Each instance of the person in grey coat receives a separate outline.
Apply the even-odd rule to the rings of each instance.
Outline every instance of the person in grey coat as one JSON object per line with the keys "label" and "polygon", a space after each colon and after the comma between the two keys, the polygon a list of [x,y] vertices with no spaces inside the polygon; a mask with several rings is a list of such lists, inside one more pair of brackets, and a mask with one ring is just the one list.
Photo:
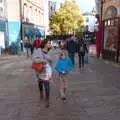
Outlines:
{"label": "person in grey coat", "polygon": [[52,72],[51,61],[53,60],[49,59],[52,57],[49,57],[48,53],[50,48],[51,48],[51,41],[43,40],[40,45],[40,48],[39,48],[34,51],[32,59],[34,63],[44,63],[44,70],[41,72],[36,71],[35,70],[38,81],[40,94],[40,96],[42,100],[44,96],[43,91],[43,85],[45,89],[45,97],[46,103],[45,107],[49,107],[50,91],[50,81],[52,78]]}

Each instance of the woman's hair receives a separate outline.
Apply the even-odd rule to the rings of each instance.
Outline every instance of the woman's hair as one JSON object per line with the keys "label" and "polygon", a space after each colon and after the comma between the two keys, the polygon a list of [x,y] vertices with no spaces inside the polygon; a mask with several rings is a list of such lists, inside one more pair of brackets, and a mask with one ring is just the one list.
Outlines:
{"label": "woman's hair", "polygon": [[40,48],[43,49],[45,46],[50,40],[42,40],[40,44]]}

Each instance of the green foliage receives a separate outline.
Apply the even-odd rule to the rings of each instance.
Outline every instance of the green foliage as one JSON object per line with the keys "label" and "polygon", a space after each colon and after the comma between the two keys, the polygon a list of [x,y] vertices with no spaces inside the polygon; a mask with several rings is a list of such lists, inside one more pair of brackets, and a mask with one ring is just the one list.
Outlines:
{"label": "green foliage", "polygon": [[78,6],[77,5],[75,0],[69,1],[66,0],[65,3],[62,4],[60,8],[50,19],[50,29],[53,34],[62,34],[71,33],[79,30],[83,25],[83,18],[81,14],[80,16],[80,10]]}

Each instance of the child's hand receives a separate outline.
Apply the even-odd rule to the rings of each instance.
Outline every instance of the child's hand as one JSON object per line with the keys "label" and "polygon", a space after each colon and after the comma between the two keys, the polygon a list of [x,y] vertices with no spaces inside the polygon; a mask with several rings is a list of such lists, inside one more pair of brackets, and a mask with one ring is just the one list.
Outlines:
{"label": "child's hand", "polygon": [[49,79],[51,83],[52,81],[53,83],[53,77],[52,77]]}
{"label": "child's hand", "polygon": [[56,80],[54,76],[53,75],[50,79],[51,83],[52,82]]}

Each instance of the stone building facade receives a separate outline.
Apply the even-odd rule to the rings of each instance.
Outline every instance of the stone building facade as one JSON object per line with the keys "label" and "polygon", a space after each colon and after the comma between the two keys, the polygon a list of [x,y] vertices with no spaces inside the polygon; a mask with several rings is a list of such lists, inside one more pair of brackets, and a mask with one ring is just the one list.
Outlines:
{"label": "stone building facade", "polygon": [[96,13],[100,16],[101,16],[101,8],[102,4],[101,6],[102,1],[101,3],[102,0],[95,0],[96,9]]}
{"label": "stone building facade", "polygon": [[22,40],[26,40],[28,39],[31,41],[29,41],[30,43],[33,42],[36,37],[44,37],[45,33],[45,22],[44,24],[45,16],[45,8],[44,10],[45,6],[44,8],[45,2],[45,0],[22,0],[20,4],[21,4],[21,11],[20,11],[22,18],[21,16],[22,26],[22,35],[20,36],[24,36],[22,38]]}
{"label": "stone building facade", "polygon": [[111,60],[116,62],[120,62],[120,38],[119,40],[120,36],[120,0],[103,0],[102,17],[102,21],[103,25],[102,30],[103,28],[102,32],[103,30],[102,45],[103,45],[102,48],[103,58]]}
{"label": "stone building facade", "polygon": [[45,1],[47,0],[7,0],[7,7],[8,25],[9,41],[9,45],[12,46],[19,46],[21,39],[23,42],[27,42],[32,43],[36,38],[37,37],[44,37],[45,35],[45,21],[44,23],[45,15]]}

